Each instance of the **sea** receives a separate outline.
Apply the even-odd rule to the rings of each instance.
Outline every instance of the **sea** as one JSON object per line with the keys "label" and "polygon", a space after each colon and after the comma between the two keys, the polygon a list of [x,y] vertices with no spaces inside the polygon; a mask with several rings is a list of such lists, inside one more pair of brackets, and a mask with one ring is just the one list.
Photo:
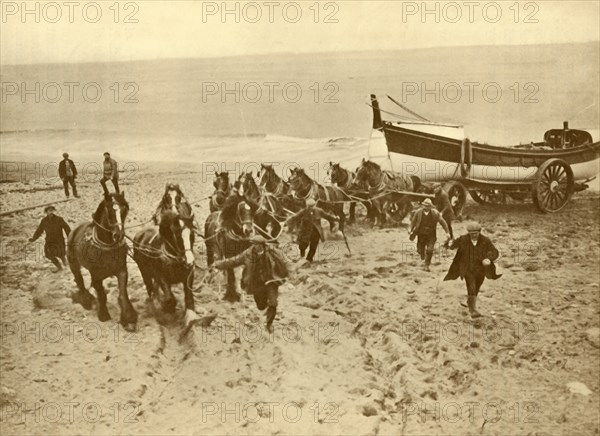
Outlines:
{"label": "sea", "polygon": [[119,162],[142,166],[210,172],[218,169],[232,171],[257,170],[262,162],[277,162],[280,168],[298,165],[314,171],[315,178],[324,179],[324,168],[332,161],[354,168],[367,153],[372,127],[371,93],[377,96],[387,120],[413,116],[390,100],[388,96],[430,121],[463,125],[470,140],[502,146],[541,140],[546,129],[561,128],[566,120],[571,128],[587,128],[598,141],[600,120],[600,44],[592,43],[553,45],[481,46],[389,51],[299,54],[283,53],[269,55],[196,59],[162,59],[127,62],[3,65],[1,72],[0,140],[3,181],[8,179],[17,162],[37,162],[50,168],[66,151],[80,166],[100,162],[106,150]]}

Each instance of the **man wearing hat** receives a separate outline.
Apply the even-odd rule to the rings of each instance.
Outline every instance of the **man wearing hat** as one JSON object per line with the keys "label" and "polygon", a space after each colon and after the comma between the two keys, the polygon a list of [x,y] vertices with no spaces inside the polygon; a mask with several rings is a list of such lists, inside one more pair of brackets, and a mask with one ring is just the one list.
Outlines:
{"label": "man wearing hat", "polygon": [[29,242],[34,242],[45,232],[46,234],[44,250],[45,257],[49,259],[57,268],[54,272],[62,271],[62,266],[58,259],[60,258],[66,267],[65,253],[66,254],[63,232],[68,236],[70,232],[70,228],[63,218],[54,214],[55,210],[55,206],[47,206],[44,210],[46,216],[41,221],[32,238],[29,239]]}
{"label": "man wearing hat", "polygon": [[465,280],[468,295],[467,304],[471,317],[476,318],[481,316],[476,307],[477,298],[480,288],[486,277],[490,279],[496,279],[502,276],[496,274],[496,269],[493,262],[499,257],[499,253],[489,238],[481,234],[481,227],[479,223],[474,222],[467,224],[467,230],[468,234],[461,236],[450,244],[450,248],[458,250],[444,280],[453,280],[459,277]]}
{"label": "man wearing hat", "polygon": [[452,239],[454,238],[452,226],[452,222],[455,218],[453,208],[448,195],[446,191],[442,187],[441,183],[435,183],[433,186],[435,197],[433,201],[436,208],[440,213],[445,221],[448,227],[450,238]]}
{"label": "man wearing hat", "polygon": [[118,176],[118,165],[116,161],[110,157],[110,153],[106,152],[105,151],[104,155],[103,168],[103,176],[100,182],[103,188],[105,195],[109,195],[109,192],[105,183],[109,180],[113,181],[112,182],[116,193],[119,193]]}
{"label": "man wearing hat", "polygon": [[69,184],[71,185],[73,192],[74,197],[78,198],[77,190],[75,182],[77,175],[77,171],[73,161],[69,159],[69,155],[65,152],[63,155],[63,160],[59,164],[59,170],[58,168],[59,176],[63,183],[65,194],[68,199],[70,195],[69,190]]}
{"label": "man wearing hat", "polygon": [[411,222],[411,228],[409,232],[411,241],[417,236],[417,250],[421,258],[424,262],[424,270],[428,272],[437,238],[437,224],[440,224],[446,233],[448,241],[450,238],[448,227],[446,222],[439,212],[433,208],[432,200],[428,198],[422,202],[422,208],[416,211]]}
{"label": "man wearing hat", "polygon": [[224,270],[244,265],[240,286],[248,293],[253,295],[258,309],[263,310],[267,309],[266,314],[266,326],[269,332],[272,332],[272,324],[276,314],[278,302],[278,288],[286,282],[290,272],[282,254],[273,243],[268,243],[265,238],[255,235],[249,241],[253,244],[238,256],[223,260],[214,262],[211,268]]}

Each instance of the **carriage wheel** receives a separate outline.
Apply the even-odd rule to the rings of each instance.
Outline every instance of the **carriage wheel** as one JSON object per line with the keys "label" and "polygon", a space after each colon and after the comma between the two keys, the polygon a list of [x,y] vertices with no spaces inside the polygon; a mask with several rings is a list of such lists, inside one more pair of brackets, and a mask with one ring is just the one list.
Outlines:
{"label": "carriage wheel", "polygon": [[470,190],[469,193],[472,199],[481,204],[506,204],[506,195],[503,191],[497,190]]}
{"label": "carriage wheel", "polygon": [[450,181],[445,184],[443,188],[447,193],[449,197],[451,203],[453,207],[454,213],[457,219],[462,219],[462,211],[466,203],[467,195],[467,191],[465,187],[459,182],[455,181]]}
{"label": "carriage wheel", "polygon": [[568,202],[573,192],[574,181],[573,180],[573,172],[569,164],[563,160],[554,158],[546,161],[540,166],[536,175],[536,179],[532,184],[532,196],[534,203],[541,212],[548,213],[553,213],[562,209]]}

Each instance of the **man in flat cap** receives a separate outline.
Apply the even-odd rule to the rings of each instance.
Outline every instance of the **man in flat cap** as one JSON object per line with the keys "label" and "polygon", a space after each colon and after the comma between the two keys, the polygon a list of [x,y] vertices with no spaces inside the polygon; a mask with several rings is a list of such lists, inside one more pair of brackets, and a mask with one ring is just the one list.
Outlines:
{"label": "man in flat cap", "polygon": [[486,277],[490,279],[496,279],[502,276],[496,274],[496,269],[493,262],[499,257],[499,253],[489,238],[481,234],[481,227],[479,223],[474,222],[467,224],[467,230],[468,234],[461,236],[450,244],[450,248],[458,250],[444,280],[453,280],[459,277],[465,280],[468,296],[467,301],[467,305],[472,318],[476,318],[481,316],[476,307],[477,298],[480,288]]}
{"label": "man in flat cap", "polygon": [[411,242],[417,236],[417,250],[421,258],[424,262],[424,270],[429,272],[429,267],[431,262],[437,237],[437,224],[439,223],[446,233],[448,241],[450,238],[450,233],[446,222],[440,213],[434,209],[431,199],[427,198],[422,203],[422,208],[416,211],[411,221],[411,227],[409,231]]}
{"label": "man in flat cap", "polygon": [[29,239],[29,242],[34,242],[45,232],[46,234],[44,250],[45,257],[49,259],[57,268],[54,272],[62,271],[62,266],[58,259],[60,258],[66,267],[66,261],[65,256],[66,252],[65,247],[65,241],[63,235],[63,230],[68,237],[71,230],[63,218],[55,214],[55,206],[47,206],[44,210],[46,216],[41,221],[32,238]]}
{"label": "man in flat cap", "polygon": [[69,184],[71,185],[73,192],[74,197],[78,198],[77,190],[75,182],[77,175],[77,171],[73,161],[69,159],[69,155],[65,152],[63,155],[63,160],[59,164],[59,176],[62,180],[66,197],[69,198],[70,195],[69,190]]}
{"label": "man in flat cap", "polygon": [[451,240],[454,238],[452,226],[452,222],[455,218],[454,211],[448,195],[446,191],[442,187],[441,183],[435,183],[433,186],[435,197],[433,201],[436,208],[442,216],[448,227]]}
{"label": "man in flat cap", "polygon": [[119,193],[118,176],[118,163],[113,159],[111,157],[110,153],[106,152],[105,151],[104,155],[103,168],[103,176],[100,182],[103,188],[105,195],[109,195],[109,192],[106,183],[110,179],[112,182],[116,193]]}
{"label": "man in flat cap", "polygon": [[253,295],[258,309],[262,311],[266,309],[266,326],[268,331],[272,332],[272,325],[277,311],[279,287],[285,283],[290,274],[290,267],[286,264],[284,256],[274,243],[270,243],[263,237],[257,235],[250,238],[251,246],[239,255],[228,259],[214,262],[211,268],[223,270],[243,265],[244,267],[240,284],[247,293]]}

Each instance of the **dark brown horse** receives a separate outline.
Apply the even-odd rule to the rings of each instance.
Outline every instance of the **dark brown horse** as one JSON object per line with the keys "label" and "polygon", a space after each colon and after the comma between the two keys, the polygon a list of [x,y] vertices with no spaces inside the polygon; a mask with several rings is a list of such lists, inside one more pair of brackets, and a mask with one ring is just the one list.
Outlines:
{"label": "dark brown horse", "polygon": [[[249,237],[253,235],[253,215],[255,210],[245,201],[244,197],[234,191],[225,201],[221,210],[210,214],[205,223],[205,238],[207,261],[209,268],[213,263],[215,259],[219,260],[232,257],[241,253],[250,246]],[[224,300],[235,302],[241,300],[236,288],[235,275],[233,269],[227,269],[227,288]]]}
{"label": "dark brown horse", "polygon": [[357,170],[355,178],[355,183],[367,186],[369,191],[369,197],[373,205],[376,218],[372,225],[378,224],[382,227],[385,225],[387,212],[393,212],[397,220],[401,221],[412,209],[412,205],[408,196],[396,192],[396,191],[409,192],[414,192],[418,187],[418,180],[400,173],[382,170],[378,164],[363,158],[362,162]]}
{"label": "dark brown horse", "polygon": [[89,270],[91,277],[91,283],[97,293],[97,303],[98,319],[103,322],[111,319],[106,304],[107,299],[102,280],[112,276],[117,276],[119,290],[120,322],[127,331],[136,331],[137,315],[129,299],[127,291],[128,272],[126,262],[128,247],[124,241],[125,231],[125,221],[129,210],[129,206],[125,199],[123,191],[119,194],[113,193],[106,196],[92,216],[93,221],[81,224],[70,234],[67,242],[68,248],[67,254],[70,268],[79,291],[71,296],[73,301],[79,303],[86,309],[91,310],[94,298],[85,287],[81,270],[81,266]]}
{"label": "dark brown horse", "polygon": [[230,194],[232,190],[232,185],[229,179],[229,172],[215,172],[215,178],[213,184],[215,190],[213,194],[210,198],[210,202],[209,207],[211,213],[217,211],[221,209],[226,199]]}
{"label": "dark brown horse", "polygon": [[[191,287],[194,277],[194,266],[195,258],[193,253],[194,235],[194,218],[191,206],[186,202],[182,202],[175,206],[176,191],[172,190],[173,200],[173,208],[160,211],[160,228],[150,228],[142,230],[136,234],[133,240],[134,245],[133,256],[141,272],[150,299],[158,298],[165,313],[174,313],[176,306],[176,300],[170,286],[181,283],[184,289],[185,317],[186,326],[196,318],[193,295]],[[159,287],[162,292],[162,298],[159,294]]]}
{"label": "dark brown horse", "polygon": [[255,209],[254,218],[254,223],[260,228],[259,232],[262,236],[270,239],[275,238],[281,233],[283,223],[288,215],[285,211],[279,200],[272,194],[260,190],[253,177],[252,172],[245,172],[240,175],[236,184],[239,194]]}
{"label": "dark brown horse", "polygon": [[155,225],[160,225],[160,218],[162,213],[167,210],[171,210],[177,214],[181,204],[187,204],[187,201],[179,185],[174,183],[167,183],[165,187],[165,192],[155,211],[152,218]]}
{"label": "dark brown horse", "polygon": [[335,214],[339,219],[339,229],[343,232],[345,223],[344,202],[351,200],[341,189],[336,186],[325,186],[318,183],[307,175],[302,168],[295,168],[290,170],[291,175],[289,180],[290,188],[293,193],[293,197],[298,200],[305,201],[310,198],[315,200],[317,206],[328,212]]}
{"label": "dark brown horse", "polygon": [[[371,202],[368,199],[368,195],[365,186],[358,186],[354,183],[355,177],[355,173],[351,171],[341,167],[339,163],[330,162],[328,173],[332,184],[336,185],[346,193],[351,195],[356,198],[363,199],[362,203],[367,211],[366,219],[371,219],[373,218]],[[355,214],[356,202],[351,202],[349,210],[349,223],[355,222]]]}
{"label": "dark brown horse", "polygon": [[259,185],[266,193],[270,193],[280,201],[282,207],[286,209],[288,214],[295,213],[302,209],[305,205],[303,200],[297,200],[290,194],[290,185],[278,175],[272,165],[261,164],[261,172],[259,176]]}

